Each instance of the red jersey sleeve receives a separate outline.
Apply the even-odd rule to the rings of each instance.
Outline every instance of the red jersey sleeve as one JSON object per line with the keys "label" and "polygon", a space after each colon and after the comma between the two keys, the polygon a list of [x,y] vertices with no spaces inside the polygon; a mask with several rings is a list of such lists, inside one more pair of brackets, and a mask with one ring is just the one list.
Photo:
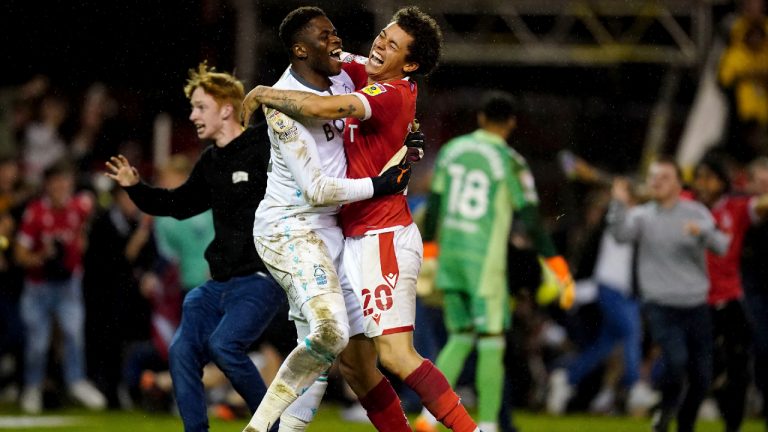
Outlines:
{"label": "red jersey sleeve", "polygon": [[375,124],[390,124],[399,117],[403,108],[403,98],[401,93],[395,86],[388,84],[374,83],[363,88],[354,93],[358,97],[362,100],[366,110],[365,116],[362,120]]}

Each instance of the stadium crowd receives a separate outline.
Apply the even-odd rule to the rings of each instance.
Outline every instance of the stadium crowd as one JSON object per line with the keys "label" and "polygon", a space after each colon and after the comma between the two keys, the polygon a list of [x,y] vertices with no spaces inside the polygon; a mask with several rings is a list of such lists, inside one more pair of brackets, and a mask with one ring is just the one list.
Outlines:
{"label": "stadium crowd", "polygon": [[[515,218],[509,237],[505,276],[509,291],[502,297],[513,324],[497,328],[492,343],[503,346],[504,380],[501,430],[515,430],[508,413],[511,406],[560,414],[577,410],[645,416],[655,411],[654,427],[664,431],[678,406],[678,430],[692,430],[696,415],[719,412],[728,431],[739,431],[745,414],[767,416],[768,403],[768,347],[768,131],[768,23],[762,2],[748,2],[723,33],[729,44],[718,67],[719,83],[729,102],[731,113],[722,143],[712,148],[692,170],[680,170],[671,159],[659,158],[642,179],[634,173],[607,179],[586,163],[578,171],[566,163],[564,170],[587,189],[579,220],[558,243],[576,282],[576,306],[566,311],[544,292],[563,283],[537,255],[557,256],[550,243],[545,255],[525,218]],[[136,131],[135,117],[120,111],[126,106],[104,85],[96,82],[78,95],[63,92],[46,76],[35,76],[24,84],[1,92],[0,147],[0,401],[18,403],[23,413],[38,414],[73,401],[92,409],[174,409],[167,357],[172,335],[180,322],[182,301],[189,291],[211,277],[202,253],[214,236],[210,211],[182,221],[142,214],[125,191],[103,175],[109,157],[122,153],[144,177],[170,189],[185,181],[202,148],[189,142],[189,131],[176,130],[174,154],[157,167],[148,149],[149,130]],[[419,284],[414,343],[418,352],[441,365],[437,355],[446,344],[468,358],[452,383],[469,407],[475,399],[475,365],[481,366],[491,343],[477,343],[477,355],[471,355],[475,335],[462,345],[463,334],[443,324],[444,293],[435,277],[434,261],[425,260]],[[264,336],[252,345],[252,358],[268,385],[296,341],[287,308],[278,312]],[[214,366],[208,366],[203,377],[212,413],[223,418],[248,417],[248,407]],[[417,167],[407,200],[418,222],[429,225],[429,195],[445,186],[429,186],[424,173],[433,169],[426,161]],[[351,409],[344,412],[356,420],[354,396],[334,370],[329,391]],[[390,375],[407,412],[421,412],[420,398]],[[681,403],[686,374],[689,395]],[[515,148],[514,123],[508,141]],[[431,141],[430,153],[443,144]]]}

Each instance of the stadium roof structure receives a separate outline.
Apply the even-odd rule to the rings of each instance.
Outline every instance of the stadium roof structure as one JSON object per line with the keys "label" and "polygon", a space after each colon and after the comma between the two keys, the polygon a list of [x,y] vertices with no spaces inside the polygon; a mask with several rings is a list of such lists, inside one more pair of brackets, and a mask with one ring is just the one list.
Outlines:
{"label": "stadium roof structure", "polygon": [[[442,63],[489,64],[519,64],[565,66],[609,65],[619,63],[654,63],[687,67],[699,65],[706,56],[712,34],[712,8],[724,0],[450,0],[424,0],[417,3],[436,18],[443,29],[445,41]],[[361,3],[375,17],[377,26],[385,26],[395,10],[410,2],[398,0],[378,0]]]}

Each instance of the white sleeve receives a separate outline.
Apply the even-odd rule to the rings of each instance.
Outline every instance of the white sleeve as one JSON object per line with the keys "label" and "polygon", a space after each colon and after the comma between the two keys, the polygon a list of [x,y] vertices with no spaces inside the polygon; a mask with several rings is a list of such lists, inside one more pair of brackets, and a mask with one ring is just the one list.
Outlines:
{"label": "white sleeve", "polygon": [[329,177],[323,173],[315,140],[306,128],[298,122],[278,111],[269,109],[266,116],[270,127],[269,134],[279,147],[285,163],[290,171],[309,204],[313,206],[322,206],[347,203],[367,199],[373,197],[373,185],[370,178],[352,179]]}

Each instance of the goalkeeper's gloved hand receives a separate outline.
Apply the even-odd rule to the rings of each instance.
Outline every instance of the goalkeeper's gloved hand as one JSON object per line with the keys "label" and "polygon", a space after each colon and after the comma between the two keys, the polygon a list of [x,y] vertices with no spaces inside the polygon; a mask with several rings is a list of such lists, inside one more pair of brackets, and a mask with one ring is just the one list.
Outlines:
{"label": "goalkeeper's gloved hand", "polygon": [[424,156],[425,136],[419,128],[419,123],[415,118],[412,124],[411,124],[409,132],[406,137],[404,145],[407,147],[407,151],[405,159],[407,161],[413,163],[419,162]]}
{"label": "goalkeeper's gloved hand", "polygon": [[545,259],[545,262],[555,275],[561,285],[560,301],[559,301],[561,309],[569,309],[572,307],[575,300],[575,283],[571,274],[567,263],[561,255],[557,255]]}
{"label": "goalkeeper's gloved hand", "polygon": [[379,176],[370,178],[373,184],[373,197],[400,193],[407,187],[411,174],[411,163],[404,159],[401,163],[390,168],[385,171]]}

